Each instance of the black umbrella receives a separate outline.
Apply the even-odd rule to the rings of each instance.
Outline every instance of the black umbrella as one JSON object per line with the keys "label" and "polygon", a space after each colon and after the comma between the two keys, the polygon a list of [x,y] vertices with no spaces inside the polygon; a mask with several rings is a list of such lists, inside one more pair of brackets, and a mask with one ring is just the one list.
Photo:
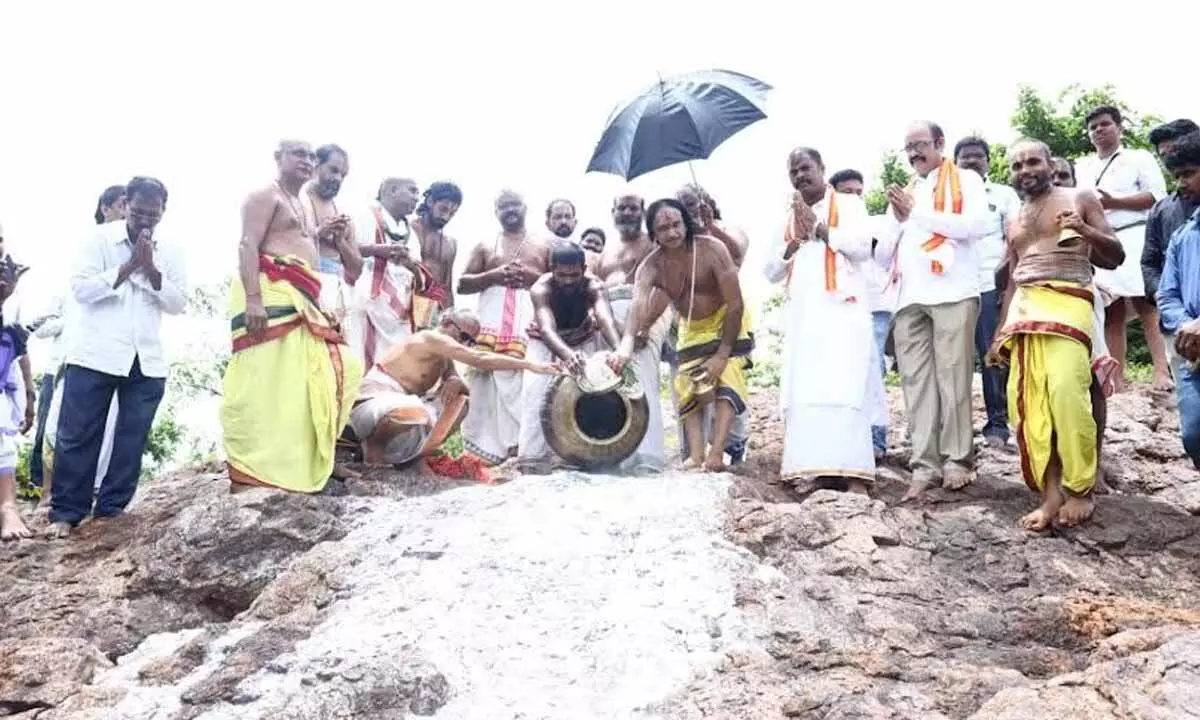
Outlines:
{"label": "black umbrella", "polygon": [[749,76],[726,70],[695,71],[662,80],[613,113],[586,170],[617,174],[629,180],[657,169],[681,162],[708,158],[715,148],[735,133],[767,116],[763,108],[770,85]]}

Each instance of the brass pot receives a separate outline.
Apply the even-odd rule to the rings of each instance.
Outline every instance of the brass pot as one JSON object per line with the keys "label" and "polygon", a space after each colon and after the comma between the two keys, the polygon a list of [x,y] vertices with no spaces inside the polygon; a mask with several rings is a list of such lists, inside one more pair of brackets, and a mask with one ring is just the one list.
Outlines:
{"label": "brass pot", "polygon": [[644,394],[629,394],[614,390],[606,393],[585,393],[573,377],[559,376],[553,380],[541,411],[541,422],[549,447],[561,458],[569,464],[589,471],[615,467],[635,453],[647,431],[649,422],[649,404]]}

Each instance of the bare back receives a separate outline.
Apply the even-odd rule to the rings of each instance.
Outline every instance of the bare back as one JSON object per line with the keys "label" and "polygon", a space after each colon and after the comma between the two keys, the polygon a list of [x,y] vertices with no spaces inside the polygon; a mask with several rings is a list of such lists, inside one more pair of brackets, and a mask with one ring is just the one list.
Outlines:
{"label": "bare back", "polygon": [[410,394],[424,396],[434,387],[450,366],[450,360],[444,357],[436,350],[437,344],[435,338],[431,337],[437,330],[422,330],[406,338],[392,348],[379,363],[385,372],[394,379]]}
{"label": "bare back", "polygon": [[595,273],[606,287],[616,287],[632,283],[637,268],[654,249],[655,245],[644,232],[636,240],[628,241],[620,239],[616,242],[606,244],[595,265]]}
{"label": "bare back", "polygon": [[649,273],[648,283],[665,294],[681,317],[703,318],[711,315],[727,302],[721,287],[723,276],[732,272],[734,282],[737,282],[736,268],[728,251],[721,242],[706,236],[697,236],[692,250],[671,254],[658,247],[648,256],[643,272]]}
{"label": "bare back", "polygon": [[315,242],[316,222],[305,208],[306,203],[299,197],[290,196],[276,184],[250,194],[243,208],[243,238],[250,240],[261,239],[258,243],[258,252],[273,255],[295,255],[314,267],[317,262],[317,250]]}

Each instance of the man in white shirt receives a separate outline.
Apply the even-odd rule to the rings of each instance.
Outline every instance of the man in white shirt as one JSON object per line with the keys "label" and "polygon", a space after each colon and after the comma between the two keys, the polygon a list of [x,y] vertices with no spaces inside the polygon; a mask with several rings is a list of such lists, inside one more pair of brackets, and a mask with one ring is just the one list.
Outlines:
{"label": "man in white shirt", "polygon": [[1095,190],[1108,220],[1125,250],[1125,261],[1115,270],[1098,269],[1095,278],[1096,285],[1113,300],[1106,308],[1105,333],[1109,351],[1120,367],[1116,380],[1117,391],[1123,390],[1126,349],[1127,299],[1141,320],[1154,368],[1154,385],[1156,389],[1169,390],[1172,386],[1165,344],[1154,303],[1146,298],[1146,287],[1140,264],[1149,212],[1156,202],[1167,195],[1165,178],[1154,156],[1146,150],[1124,148],[1121,144],[1123,118],[1118,108],[1099,105],[1085,117],[1090,141],[1098,153],[1077,159],[1075,167],[1078,188]]}
{"label": "man in white shirt", "polygon": [[983,179],[987,201],[987,233],[976,243],[979,260],[980,309],[974,335],[976,352],[982,367],[981,376],[987,419],[982,431],[985,442],[995,447],[1006,445],[1009,436],[1006,393],[1007,371],[1004,367],[987,365],[984,361],[1001,320],[1000,315],[1003,296],[996,289],[995,273],[1005,256],[1007,237],[1006,230],[1008,221],[1019,213],[1021,200],[1010,185],[989,182],[990,150],[988,143],[982,138],[972,136],[959,140],[954,149],[955,164],[961,169],[975,171]]}
{"label": "man in white shirt", "polygon": [[912,499],[939,481],[950,490],[963,488],[974,480],[974,460],[971,392],[974,360],[974,330],[979,311],[979,264],[976,245],[987,229],[987,197],[982,180],[976,173],[961,171],[944,156],[945,136],[935,123],[923,122],[911,126],[903,147],[916,176],[906,189],[894,186],[887,190],[890,221],[880,229],[875,259],[890,268],[888,293],[897,299],[893,328],[896,357],[910,423],[912,484],[904,499]]}
{"label": "man in white shirt", "polygon": [[[158,406],[164,394],[167,363],[161,341],[162,313],[181,314],[186,306],[184,268],[173,247],[154,239],[154,231],[165,209],[168,191],[159,180],[147,177],[136,177],[127,185],[127,222],[102,224],[79,249],[69,282],[77,307],[64,334],[65,340],[61,414],[56,441],[50,516],[52,537],[64,537],[89,514],[100,520],[120,515],[132,499],[137,487],[145,445]],[[115,392],[119,406],[113,451],[108,472],[97,491],[93,485],[108,409]]]}

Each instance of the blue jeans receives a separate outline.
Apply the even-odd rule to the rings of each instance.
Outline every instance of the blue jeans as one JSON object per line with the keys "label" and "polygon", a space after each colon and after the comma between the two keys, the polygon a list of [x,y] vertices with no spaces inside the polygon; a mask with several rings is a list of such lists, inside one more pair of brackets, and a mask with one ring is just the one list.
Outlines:
{"label": "blue jeans", "polygon": [[975,330],[975,345],[982,368],[981,375],[987,420],[982,432],[985,437],[996,437],[1007,442],[1009,435],[1006,389],[1008,373],[1005,367],[988,367],[984,361],[993,338],[999,325],[1002,297],[998,291],[993,290],[980,294],[980,311]]}
{"label": "blue jeans", "polygon": [[[886,360],[884,351],[892,320],[892,313],[885,311],[873,311],[872,316],[875,343],[876,363],[880,370],[881,376],[886,376]],[[887,424],[872,426],[872,438],[874,450],[878,455],[887,451]]]}
{"label": "blue jeans", "polygon": [[54,374],[46,373],[43,377],[38,393],[36,417],[37,427],[30,458],[30,478],[33,485],[39,487],[43,485],[44,472],[43,461],[43,450],[46,420],[54,389],[55,379]]}
{"label": "blue jeans", "polygon": [[[55,450],[50,520],[76,525],[91,513],[99,518],[119,515],[134,497],[139,480],[143,453],[156,411],[165,391],[165,378],[150,378],[142,374],[139,362],[136,358],[128,376],[115,376],[75,365],[67,366],[63,377],[62,398]],[[114,443],[108,470],[99,488],[95,491],[95,479],[108,411],[115,391],[119,408],[114,434]]]}
{"label": "blue jeans", "polygon": [[1185,450],[1195,466],[1200,470],[1200,372],[1193,371],[1186,363],[1177,374],[1176,381],[1181,438]]}
{"label": "blue jeans", "polygon": [[1200,470],[1200,373],[1191,369],[1190,364],[1175,351],[1175,335],[1166,335],[1165,339],[1176,386],[1181,438],[1185,450],[1195,466]]}

